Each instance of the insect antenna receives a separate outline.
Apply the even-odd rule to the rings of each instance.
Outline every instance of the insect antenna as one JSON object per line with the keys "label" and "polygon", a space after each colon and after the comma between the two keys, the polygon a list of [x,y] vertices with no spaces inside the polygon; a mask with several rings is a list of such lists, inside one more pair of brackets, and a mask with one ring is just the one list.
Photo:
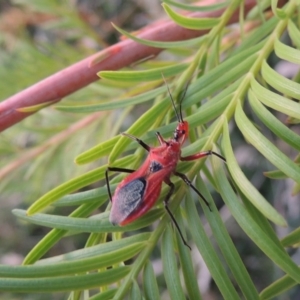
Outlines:
{"label": "insect antenna", "polygon": [[187,83],[186,86],[181,95],[179,103],[179,111],[181,122],[183,122],[182,109],[182,103],[186,95],[189,83]]}
{"label": "insect antenna", "polygon": [[163,74],[162,73],[162,77],[166,85],[168,92],[169,96],[171,100],[172,105],[174,109],[178,122],[183,122],[182,114],[181,109],[181,102],[180,105],[180,114],[178,114],[178,112],[176,108],[174,100],[170,91],[169,87]]}

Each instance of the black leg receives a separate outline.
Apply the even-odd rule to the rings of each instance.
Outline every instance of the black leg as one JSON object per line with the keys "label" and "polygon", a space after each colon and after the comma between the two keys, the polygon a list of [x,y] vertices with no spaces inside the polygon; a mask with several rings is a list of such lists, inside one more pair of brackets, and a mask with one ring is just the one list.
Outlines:
{"label": "black leg", "polygon": [[113,167],[108,167],[106,170],[105,175],[107,187],[108,192],[110,200],[111,202],[112,200],[112,199],[110,187],[108,176],[108,171],[121,172],[129,173],[133,173],[135,170],[123,168]]}
{"label": "black leg", "polygon": [[213,151],[210,151],[212,156],[213,155],[214,155],[218,157],[226,163],[226,161],[225,157],[224,157],[217,153]]}
{"label": "black leg", "polygon": [[217,153],[211,150],[207,151],[205,151],[197,153],[194,154],[186,157],[180,157],[180,160],[183,161],[191,161],[195,160],[209,156],[214,155],[221,159],[225,162],[226,162],[226,159],[224,157]]}
{"label": "black leg", "polygon": [[191,247],[189,246],[184,238],[179,226],[174,216],[170,210],[168,206],[168,202],[172,195],[174,191],[175,187],[174,183],[173,183],[169,180],[165,180],[165,182],[168,186],[169,184],[170,189],[164,201],[164,205],[166,210],[171,218],[174,224],[177,229],[184,244],[186,246],[191,250]]}
{"label": "black leg", "polygon": [[127,137],[133,140],[134,140],[142,146],[145,150],[149,152],[151,148],[149,147],[151,146],[149,146],[141,140],[134,136],[124,132],[123,134],[122,132],[122,135]]}
{"label": "black leg", "polygon": [[205,198],[192,183],[186,176],[185,174],[181,173],[175,171],[174,174],[175,175],[179,177],[190,187],[196,192],[205,203],[208,207],[211,212],[211,209],[208,202]]}

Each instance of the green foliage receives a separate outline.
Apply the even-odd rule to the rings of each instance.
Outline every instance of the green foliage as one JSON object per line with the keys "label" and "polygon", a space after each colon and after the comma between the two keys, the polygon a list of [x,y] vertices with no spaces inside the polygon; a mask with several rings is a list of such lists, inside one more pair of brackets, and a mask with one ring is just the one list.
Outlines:
{"label": "green foliage", "polygon": [[[176,58],[169,61],[160,58],[140,64],[136,70],[104,71],[98,74],[102,81],[81,91],[89,96],[101,91],[103,103],[92,97],[88,104],[78,96],[68,98],[66,103],[57,105],[60,117],[66,113],[72,113],[69,122],[75,122],[82,113],[96,113],[100,111],[124,109],[117,118],[122,121],[111,120],[107,117],[97,121],[100,125],[86,131],[93,137],[103,134],[103,140],[90,140],[75,154],[72,150],[71,155],[79,165],[94,163],[85,170],[60,182],[31,205],[28,210],[15,209],[13,213],[21,220],[51,229],[28,254],[22,266],[11,267],[0,265],[0,291],[12,291],[29,293],[66,291],[71,293],[68,299],[142,299],[159,299],[161,288],[166,289],[172,299],[200,299],[203,292],[199,289],[193,253],[200,253],[223,299],[270,299],[285,292],[300,283],[300,270],[284,247],[299,246],[299,227],[280,241],[272,226],[287,226],[287,222],[248,178],[248,174],[240,167],[235,155],[235,140],[230,130],[234,125],[243,139],[243,144],[248,143],[275,167],[273,177],[293,179],[295,191],[300,185],[300,172],[299,161],[292,159],[265,135],[261,128],[272,131],[278,141],[284,141],[290,148],[300,151],[300,136],[281,122],[278,113],[286,115],[293,124],[300,121],[300,85],[297,80],[286,78],[271,67],[268,60],[274,50],[278,59],[300,65],[299,24],[297,17],[297,1],[291,0],[280,10],[271,1],[275,15],[268,20],[259,20],[263,14],[259,5],[251,12],[251,19],[262,22],[247,32],[244,26],[250,19],[240,19],[240,30],[224,28],[241,1],[230,1],[224,13],[219,19],[194,19],[181,16],[170,7],[174,2],[169,0],[163,6],[167,13],[176,23],[187,28],[211,28],[205,37],[185,42],[138,41],[148,45],[165,48]],[[181,229],[192,247],[192,252],[184,246],[177,232],[171,228],[169,216],[165,212],[161,203],[169,189],[164,186],[156,208],[126,227],[114,227],[108,219],[110,205],[106,200],[105,171],[108,165],[129,168],[138,168],[143,158],[143,151],[127,138],[116,134],[123,130],[140,138],[148,144],[155,145],[155,130],[166,136],[171,136],[176,124],[170,122],[173,116],[166,88],[161,77],[162,72],[166,77],[175,100],[189,81],[187,93],[182,105],[190,126],[190,144],[183,149],[183,156],[203,150],[213,149],[226,157],[227,165],[214,156],[211,160],[212,169],[206,168],[203,161],[178,164],[178,172],[185,172],[190,179],[196,178],[195,185],[209,202],[211,210],[188,192],[186,187],[176,179],[172,179],[177,189],[169,207],[175,214]],[[214,188],[223,200],[232,217],[246,235],[264,255],[266,259],[276,265],[284,276],[280,278],[270,278],[273,282],[259,291],[227,229],[220,212],[214,201]],[[82,232],[89,232],[89,238],[82,249],[44,259],[41,258],[67,235],[73,237]],[[164,279],[159,278],[151,263],[152,254],[160,250]],[[144,113],[140,113],[124,128],[121,122],[127,118],[132,105],[143,104]],[[45,208],[49,211],[66,206],[78,206],[67,217],[55,214],[41,213]],[[208,236],[199,215],[199,201],[201,205],[213,238]],[[35,167],[44,180],[48,175],[42,170],[46,164],[45,159]],[[289,35],[295,48],[280,40],[286,31]],[[112,192],[123,176],[116,176],[111,181]],[[225,35],[230,30],[236,34],[225,42]],[[208,182],[204,182],[199,175],[203,169]],[[157,227],[140,230],[152,224],[158,219]],[[71,144],[85,133],[66,141]],[[197,10],[194,6],[185,4],[184,9]],[[137,38],[115,27],[129,38]],[[102,185],[92,190],[91,185],[98,182]],[[102,159],[100,167],[95,168],[97,159]],[[102,212],[89,217],[96,208]],[[122,237],[129,232],[135,232],[131,237]],[[98,289],[89,295],[86,290]],[[90,191],[78,191],[88,186]],[[213,10],[221,8],[212,6],[207,10]],[[133,154],[128,155],[127,150],[133,150]]]}

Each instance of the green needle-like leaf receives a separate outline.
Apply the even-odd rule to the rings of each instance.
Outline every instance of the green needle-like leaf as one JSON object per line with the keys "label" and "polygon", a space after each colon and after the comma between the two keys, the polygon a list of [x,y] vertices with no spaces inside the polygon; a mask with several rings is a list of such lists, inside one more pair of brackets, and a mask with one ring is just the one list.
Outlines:
{"label": "green needle-like leaf", "polygon": [[240,103],[238,103],[235,114],[235,119],[238,126],[241,131],[247,140],[260,152],[274,165],[283,172],[300,184],[300,167],[292,161],[285,155],[259,132],[248,119],[243,111]]}
{"label": "green needle-like leaf", "polygon": [[89,219],[75,218],[65,217],[38,213],[32,216],[28,216],[24,210],[17,209],[13,210],[14,214],[23,220],[30,221],[28,222],[48,227],[71,231],[78,232],[120,232],[135,230],[145,227],[151,224],[160,217],[163,213],[162,209],[153,209],[143,217],[125,227],[118,227],[111,224],[108,219],[108,212],[103,213],[93,217]]}
{"label": "green needle-like leaf", "polygon": [[129,38],[141,44],[143,44],[152,47],[171,49],[174,48],[185,47],[199,45],[204,39],[204,37],[202,36],[192,39],[187,40],[170,42],[154,41],[142,39],[120,28],[114,24],[113,23],[114,28],[120,32],[120,33]]}
{"label": "green needle-like leaf", "polygon": [[[264,59],[262,66],[262,75],[266,82],[270,85],[275,89],[286,95],[294,98],[300,100],[300,84],[289,79],[281,75],[272,69]],[[300,56],[300,52],[299,50],[299,54]]]}
{"label": "green needle-like leaf", "polygon": [[288,31],[293,43],[293,45],[294,43],[299,50],[300,47],[300,32],[298,28],[296,27],[295,23],[291,20],[289,20],[288,23]]}
{"label": "green needle-like leaf", "polygon": [[278,57],[288,61],[299,65],[300,63],[300,50],[296,49],[293,48],[284,44],[278,39],[276,39],[274,44],[274,48],[275,52]]}
{"label": "green needle-like leaf", "polygon": [[0,277],[7,277],[30,278],[52,277],[68,275],[87,272],[106,267],[109,267],[127,260],[131,258],[135,255],[144,247],[145,247],[145,243],[133,243],[128,246],[123,247],[112,250],[110,252],[101,254],[95,254],[91,257],[87,258],[81,258],[77,260],[67,261],[62,262],[58,263],[53,263],[45,265],[21,266],[17,266],[14,268],[9,267],[0,265]]}
{"label": "green needle-like leaf", "polygon": [[162,243],[162,257],[164,273],[166,282],[171,299],[182,299],[182,300],[186,299],[183,291],[179,276],[176,259],[174,251],[173,240],[170,226],[169,224],[163,234]]}
{"label": "green needle-like leaf", "polygon": [[[196,270],[195,269],[195,265],[192,258],[190,249],[185,245],[184,244],[177,230],[176,232],[176,239],[180,264],[182,271],[185,283],[185,284],[189,299],[197,299],[201,300],[202,298],[200,293],[198,284],[197,279],[195,276],[191,276],[191,274],[194,274]],[[180,211],[177,211],[176,218],[177,224],[178,222],[179,227],[183,233],[184,234],[183,229],[184,231],[184,224],[181,215]]]}
{"label": "green needle-like leaf", "polygon": [[130,299],[135,300],[142,300],[141,290],[140,289],[136,281],[134,279],[133,284],[131,289],[130,298]]}
{"label": "green needle-like leaf", "polygon": [[162,5],[167,13],[171,19],[179,25],[186,28],[191,29],[199,30],[204,29],[209,29],[218,24],[221,21],[217,18],[195,18],[185,17],[173,11],[167,4],[163,3]]}
{"label": "green needle-like leaf", "polygon": [[184,10],[197,11],[209,11],[218,10],[226,7],[229,4],[225,1],[220,3],[218,3],[211,5],[191,5],[183,3],[170,0],[164,0],[164,3],[166,3],[176,7],[180,8]]}
{"label": "green needle-like leaf", "polygon": [[65,106],[59,105],[61,106],[56,106],[56,109],[63,111],[70,112],[74,112],[83,113],[99,111],[119,109],[120,108],[127,107],[131,105],[134,105],[142,103],[149,101],[153,99],[165,91],[165,87],[161,87],[130,98],[124,99],[117,101],[111,101],[103,103],[90,105],[79,105]]}
{"label": "green needle-like leaf", "polygon": [[[231,271],[245,298],[246,299],[258,299],[258,293],[245,267],[241,258],[238,253],[230,236],[229,235],[227,230],[215,206],[212,198],[206,186],[203,182],[199,175],[196,180],[197,187],[209,202],[212,208],[212,212],[207,210],[206,216],[212,230],[214,237],[217,242],[224,257]],[[201,202],[203,208],[206,205]]]}
{"label": "green needle-like leaf", "polygon": [[238,199],[228,181],[222,168],[219,160],[213,157],[212,159],[213,163],[215,178],[217,183],[218,189],[225,203],[228,207],[231,213],[236,220],[240,226],[245,232],[254,242],[260,249],[285,272],[289,274],[292,278],[298,282],[300,282],[300,274],[299,269],[297,266],[280,246],[271,239],[253,219],[245,208]]}
{"label": "green needle-like leaf", "polygon": [[277,296],[297,285],[297,282],[287,275],[284,276],[274,282],[266,288],[260,293],[260,299],[262,300],[273,299]]}
{"label": "green needle-like leaf", "polygon": [[[68,231],[66,230],[56,229],[52,229],[49,233],[42,238],[32,249],[27,255],[24,260],[23,263],[25,265],[34,263],[49,251],[49,249],[59,241]],[[72,217],[81,217],[81,218],[89,216],[98,206],[99,205],[96,201],[95,203],[91,203],[82,205],[73,211],[69,216]]]}
{"label": "green needle-like leaf", "polygon": [[253,110],[263,123],[273,132],[279,137],[290,145],[296,149],[300,151],[300,136],[288,128],[284,125],[260,103],[255,95],[251,89],[250,89],[248,93],[249,101]]}
{"label": "green needle-like leaf", "polygon": [[300,107],[299,103],[294,102],[265,88],[261,85],[253,78],[251,81],[251,87],[256,97],[265,105],[274,109],[297,119],[300,119]]}
{"label": "green needle-like leaf", "polygon": [[68,253],[68,255],[63,254],[52,257],[42,259],[35,263],[35,266],[42,266],[40,265],[46,266],[63,262],[91,258],[97,255],[102,254],[106,254],[119,249],[123,249],[133,244],[146,244],[149,239],[151,235],[150,233],[139,233],[141,234],[136,234],[129,237],[108,242],[73,251]]}
{"label": "green needle-like leaf", "polygon": [[113,288],[108,290],[107,290],[93,296],[88,299],[90,300],[111,300],[113,298],[117,291],[117,288]]}
{"label": "green needle-like leaf", "polygon": [[229,132],[227,123],[224,123],[223,132],[223,147],[226,159],[227,159],[227,165],[230,172],[235,182],[240,189],[251,203],[264,215],[269,219],[275,223],[281,226],[287,226],[285,219],[277,212],[257,190],[252,184],[246,177],[238,165],[234,155],[230,141]]}
{"label": "green needle-like leaf", "polygon": [[185,203],[186,203],[186,207],[188,216],[188,223],[193,239],[203,258],[209,270],[221,293],[224,299],[240,299],[233,285],[225,271],[223,266],[222,266],[221,262],[211,244],[211,243],[205,233],[197,212],[197,210],[193,201],[189,195]]}
{"label": "green needle-like leaf", "polygon": [[281,242],[284,247],[290,247],[296,245],[298,246],[300,243],[300,228],[297,228],[282,239]]}
{"label": "green needle-like leaf", "polygon": [[156,279],[153,268],[152,264],[149,262],[148,262],[145,267],[144,270],[143,282],[143,286],[145,293],[145,295],[146,299],[153,300],[159,299],[160,298],[159,291]]}
{"label": "green needle-like leaf", "polygon": [[147,70],[141,71],[102,71],[97,74],[100,78],[107,79],[116,81],[129,82],[143,82],[157,80],[162,78],[162,73],[166,77],[173,76],[178,74],[182,72],[186,69],[187,65],[185,62],[180,64],[175,64],[171,66],[164,67]]}
{"label": "green needle-like leaf", "polygon": [[100,273],[79,275],[73,276],[36,278],[30,279],[0,278],[0,291],[24,293],[36,293],[59,292],[66,291],[81,290],[100,287],[101,286],[105,286],[116,282],[126,276],[130,271],[130,267],[120,267],[105,271]]}
{"label": "green needle-like leaf", "polygon": [[[56,203],[55,201],[52,205],[57,207],[72,206],[81,205],[83,204],[97,201],[100,207],[105,201],[109,200],[108,199],[108,195],[107,186],[105,186],[100,188],[94,189],[87,191],[76,193],[65,196],[61,198]],[[114,192],[117,185],[118,184],[110,184],[110,188],[111,192]]]}

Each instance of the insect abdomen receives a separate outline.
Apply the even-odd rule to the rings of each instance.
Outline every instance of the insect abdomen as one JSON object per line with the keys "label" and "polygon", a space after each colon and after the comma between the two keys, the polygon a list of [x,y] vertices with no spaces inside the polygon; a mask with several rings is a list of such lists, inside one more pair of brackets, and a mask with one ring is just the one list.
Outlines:
{"label": "insect abdomen", "polygon": [[116,192],[112,200],[112,207],[109,219],[112,224],[115,225],[120,224],[136,210],[139,206],[142,203],[146,187],[146,180],[142,177],[136,179],[129,182],[118,190]]}

